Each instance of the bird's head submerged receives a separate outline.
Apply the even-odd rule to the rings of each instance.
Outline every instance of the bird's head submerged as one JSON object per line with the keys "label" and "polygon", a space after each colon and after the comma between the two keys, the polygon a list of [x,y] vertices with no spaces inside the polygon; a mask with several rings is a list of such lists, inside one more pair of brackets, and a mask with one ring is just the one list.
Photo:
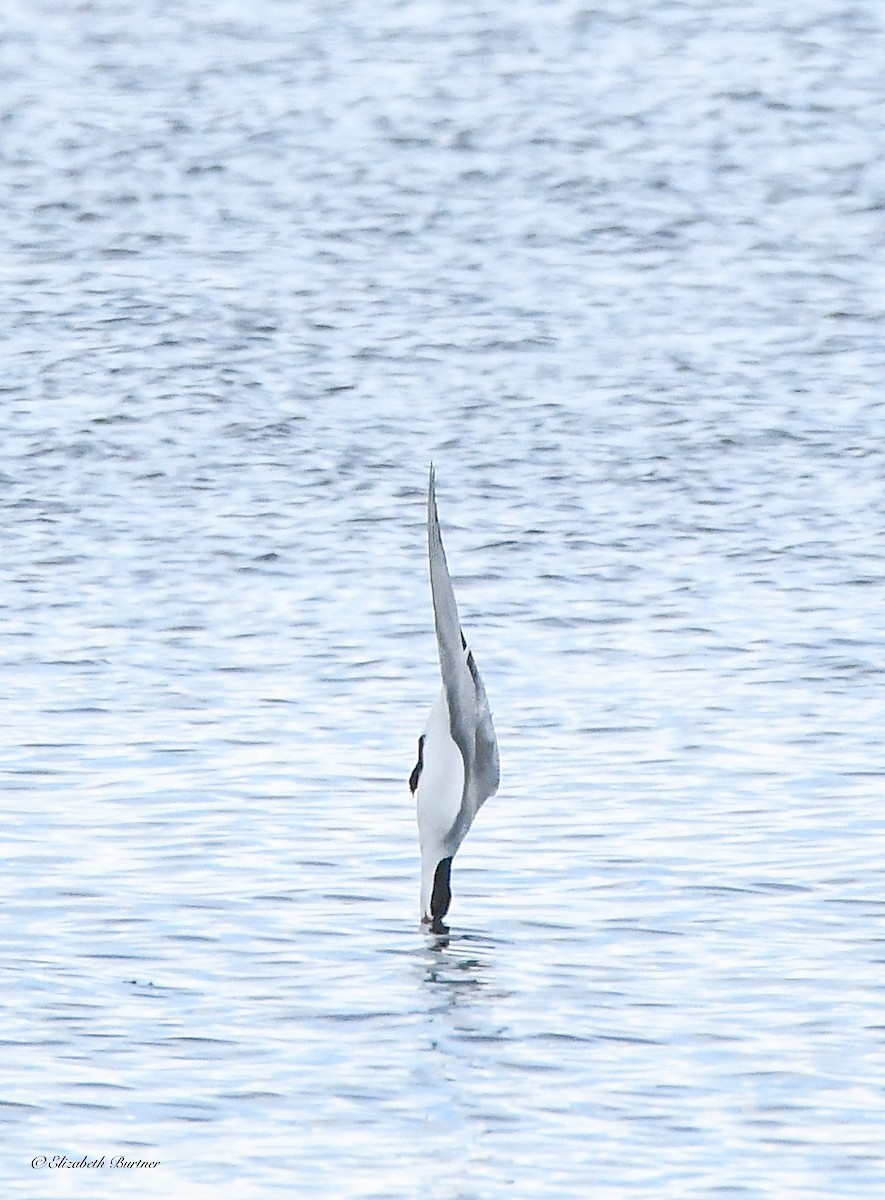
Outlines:
{"label": "bird's head submerged", "polygon": [[442,922],[448,911],[451,900],[451,874],[452,856],[434,861],[433,857],[422,862],[422,924],[430,927],[433,932],[448,932]]}

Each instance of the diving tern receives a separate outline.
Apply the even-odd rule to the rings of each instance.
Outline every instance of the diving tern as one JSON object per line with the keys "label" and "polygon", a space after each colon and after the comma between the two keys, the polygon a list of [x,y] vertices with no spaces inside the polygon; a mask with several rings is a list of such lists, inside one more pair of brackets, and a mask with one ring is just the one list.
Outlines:
{"label": "diving tern", "polygon": [[430,467],[427,518],[430,577],[442,686],[418,743],[418,760],[408,783],[416,798],[421,856],[421,921],[435,932],[446,933],[443,921],[451,901],[451,862],[482,804],[498,790],[500,772],[497,742],[484,686],[461,629],[455,597],[441,537],[436,502],[434,468]]}

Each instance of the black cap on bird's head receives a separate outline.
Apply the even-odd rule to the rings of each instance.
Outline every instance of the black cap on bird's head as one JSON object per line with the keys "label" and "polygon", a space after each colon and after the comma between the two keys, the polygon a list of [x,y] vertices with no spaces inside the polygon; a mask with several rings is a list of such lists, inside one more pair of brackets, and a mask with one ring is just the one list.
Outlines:
{"label": "black cap on bird's head", "polygon": [[441,923],[448,911],[451,900],[451,889],[450,882],[452,857],[448,857],[441,860],[436,867],[430,903],[430,913],[433,932],[444,933],[448,932],[448,928]]}

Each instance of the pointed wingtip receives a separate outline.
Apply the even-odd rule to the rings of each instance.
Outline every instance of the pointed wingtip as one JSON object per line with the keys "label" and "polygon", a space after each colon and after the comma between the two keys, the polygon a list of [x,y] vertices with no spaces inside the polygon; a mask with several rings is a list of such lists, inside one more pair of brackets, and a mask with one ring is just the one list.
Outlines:
{"label": "pointed wingtip", "polygon": [[438,518],[436,514],[435,479],[435,468],[431,462],[429,477],[427,506],[428,510],[428,529],[435,523],[438,525]]}

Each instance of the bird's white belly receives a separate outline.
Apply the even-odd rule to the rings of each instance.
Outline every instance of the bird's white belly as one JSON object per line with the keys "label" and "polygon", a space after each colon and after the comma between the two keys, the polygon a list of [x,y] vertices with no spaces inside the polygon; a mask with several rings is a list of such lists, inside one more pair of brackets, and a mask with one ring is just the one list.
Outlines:
{"label": "bird's white belly", "polygon": [[417,795],[418,825],[422,851],[442,852],[444,841],[451,830],[460,811],[464,782],[464,767],[461,753],[451,736],[448,710],[444,692],[441,692],[431,710],[425,730],[423,754],[423,767],[418,784]]}

